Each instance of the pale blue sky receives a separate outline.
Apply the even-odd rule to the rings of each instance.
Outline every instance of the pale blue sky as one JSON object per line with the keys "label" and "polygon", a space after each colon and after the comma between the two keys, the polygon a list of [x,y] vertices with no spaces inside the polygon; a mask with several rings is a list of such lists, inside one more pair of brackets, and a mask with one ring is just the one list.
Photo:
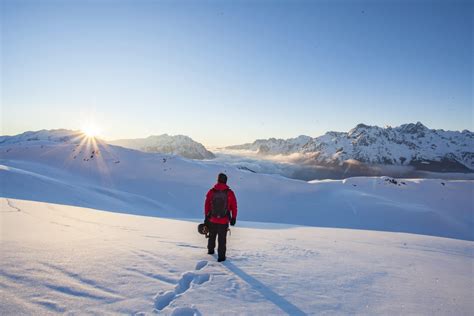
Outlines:
{"label": "pale blue sky", "polygon": [[60,128],[79,129],[87,119],[100,126],[104,138],[132,138],[164,133],[188,135],[209,146],[228,145],[252,141],[257,138],[278,137],[287,138],[303,134],[318,136],[329,130],[346,131],[361,122],[381,126],[421,121],[430,128],[473,129],[473,1],[467,1],[198,1],[23,1],[2,0],[1,15],[2,134],[14,134],[29,130]]}

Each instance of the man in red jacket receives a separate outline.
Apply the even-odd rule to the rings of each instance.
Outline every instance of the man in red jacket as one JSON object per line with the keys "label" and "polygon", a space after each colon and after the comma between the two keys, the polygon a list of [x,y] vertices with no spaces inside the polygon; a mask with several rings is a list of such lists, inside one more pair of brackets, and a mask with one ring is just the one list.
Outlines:
{"label": "man in red jacket", "polygon": [[215,245],[217,236],[218,242],[218,262],[225,261],[226,257],[226,238],[229,222],[233,227],[236,223],[237,211],[237,201],[234,193],[227,185],[227,177],[224,173],[220,173],[218,176],[217,182],[212,189],[210,189],[206,196],[205,205],[205,223],[209,226],[208,254],[214,254]]}

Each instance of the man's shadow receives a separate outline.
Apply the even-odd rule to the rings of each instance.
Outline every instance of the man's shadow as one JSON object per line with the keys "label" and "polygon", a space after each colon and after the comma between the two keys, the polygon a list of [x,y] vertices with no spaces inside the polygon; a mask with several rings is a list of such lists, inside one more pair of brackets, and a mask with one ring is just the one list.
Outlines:
{"label": "man's shadow", "polygon": [[252,288],[261,293],[261,295],[273,303],[277,306],[282,310],[290,315],[307,315],[302,311],[296,306],[281,296],[276,293],[267,286],[258,280],[246,273],[242,270],[229,261],[224,261],[223,265],[236,275],[249,284]]}

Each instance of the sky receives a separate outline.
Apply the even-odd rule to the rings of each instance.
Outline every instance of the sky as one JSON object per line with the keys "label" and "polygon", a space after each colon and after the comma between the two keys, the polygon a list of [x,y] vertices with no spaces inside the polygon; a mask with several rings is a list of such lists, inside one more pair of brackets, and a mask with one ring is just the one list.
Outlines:
{"label": "sky", "polygon": [[359,123],[382,126],[422,121],[428,127],[455,130],[474,129],[473,96],[473,1],[294,1],[284,0],[226,1],[156,1],[68,0],[45,1],[1,0],[1,135],[11,135],[30,130],[63,128],[80,130],[85,124],[97,127],[104,139],[137,138],[166,133],[187,135],[208,146],[221,146],[250,142],[260,138],[288,138],[304,134],[316,137],[330,130],[347,131]]}

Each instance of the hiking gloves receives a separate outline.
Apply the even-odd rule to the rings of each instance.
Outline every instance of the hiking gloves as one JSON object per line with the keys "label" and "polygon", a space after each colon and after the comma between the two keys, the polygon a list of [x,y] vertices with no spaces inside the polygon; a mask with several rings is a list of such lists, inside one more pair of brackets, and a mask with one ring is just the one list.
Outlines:
{"label": "hiking gloves", "polygon": [[231,218],[230,221],[230,225],[233,226],[234,226],[236,222],[236,218]]}

